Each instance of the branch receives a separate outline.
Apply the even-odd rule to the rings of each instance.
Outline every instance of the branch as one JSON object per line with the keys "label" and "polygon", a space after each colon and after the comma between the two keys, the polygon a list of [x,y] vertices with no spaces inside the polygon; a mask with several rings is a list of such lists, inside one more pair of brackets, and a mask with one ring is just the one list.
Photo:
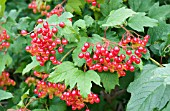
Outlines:
{"label": "branch", "polygon": [[72,52],[75,48],[76,47],[73,48],[68,52],[65,54],[61,60],[61,62]]}
{"label": "branch", "polygon": [[106,38],[106,32],[108,29],[108,27],[106,27],[104,31],[104,38]]}
{"label": "branch", "polygon": [[62,5],[66,2],[67,2],[67,0],[63,0],[63,2],[61,2],[61,6]]}
{"label": "branch", "polygon": [[150,57],[149,59],[154,63],[160,67],[164,67],[164,66],[157,62],[157,61]]}

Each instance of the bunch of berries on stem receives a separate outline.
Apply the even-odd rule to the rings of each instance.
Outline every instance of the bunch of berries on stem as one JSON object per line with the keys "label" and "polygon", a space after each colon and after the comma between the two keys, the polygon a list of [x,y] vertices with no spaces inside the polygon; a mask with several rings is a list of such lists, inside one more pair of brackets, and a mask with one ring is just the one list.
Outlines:
{"label": "bunch of berries on stem", "polygon": [[[61,27],[59,28],[63,28],[65,27],[65,23],[63,22],[60,23],[55,26],[51,26],[47,21],[43,21],[42,19],[38,19],[37,23],[39,24],[43,24],[43,28],[39,28],[32,33],[30,34],[31,40],[32,38],[31,45],[32,46],[27,46],[26,49],[26,51],[30,53],[34,56],[36,56],[37,61],[39,61],[41,66],[44,66],[45,62],[49,60],[55,65],[60,64],[62,63],[56,58],[56,48],[59,54],[60,54],[64,52],[64,48],[62,48],[68,44],[68,40],[66,38],[56,37],[58,30],[57,26]],[[23,31],[20,32],[22,33],[20,34],[25,35],[27,32],[23,30]]]}
{"label": "bunch of berries on stem", "polygon": [[10,37],[7,33],[6,30],[3,30],[1,34],[0,35],[0,51],[6,48],[6,49],[9,48],[10,44],[10,43],[6,41],[10,39]]}
{"label": "bunch of berries on stem", "polygon": [[[122,39],[121,42],[117,43],[115,43],[106,39],[107,38],[103,38],[104,44],[100,44],[100,43],[95,44],[85,43],[81,50],[82,52],[78,55],[80,59],[85,59],[86,61],[86,63],[90,70],[95,70],[99,72],[105,71],[116,72],[120,75],[118,76],[124,76],[126,75],[126,71],[131,71],[132,73],[135,69],[134,65],[136,64],[140,64],[142,55],[147,53],[147,49],[145,47],[150,37],[148,36],[150,35],[146,35],[143,40],[138,37],[130,36],[125,37],[127,38],[126,39]],[[93,52],[91,53],[87,51],[91,46]]]}
{"label": "bunch of berries on stem", "polygon": [[10,74],[7,72],[5,71],[4,70],[0,76],[0,87],[1,87],[5,90],[8,88],[6,87],[11,85],[14,86],[16,85],[15,81],[9,78]]}

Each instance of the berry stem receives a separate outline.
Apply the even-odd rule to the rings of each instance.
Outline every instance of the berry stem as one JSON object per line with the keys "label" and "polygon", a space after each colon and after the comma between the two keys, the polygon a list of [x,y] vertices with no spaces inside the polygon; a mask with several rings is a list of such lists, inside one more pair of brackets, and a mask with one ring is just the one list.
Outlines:
{"label": "berry stem", "polygon": [[61,2],[61,6],[62,5],[66,2],[67,2],[67,0],[63,0],[63,2]]}
{"label": "berry stem", "polygon": [[84,67],[84,71],[85,73],[87,69],[87,65],[85,63]]}
{"label": "berry stem", "polygon": [[61,60],[61,62],[72,52],[75,48],[76,47],[73,48],[65,54]]}
{"label": "berry stem", "polygon": [[160,67],[164,67],[164,66],[157,62],[157,61],[150,57],[149,59],[154,63]]}
{"label": "berry stem", "polygon": [[106,33],[108,29],[108,27],[106,27],[104,31],[104,38],[106,38]]}
{"label": "berry stem", "polygon": [[32,98],[26,105],[24,108],[26,110],[27,107],[34,101],[40,99],[38,98]]}

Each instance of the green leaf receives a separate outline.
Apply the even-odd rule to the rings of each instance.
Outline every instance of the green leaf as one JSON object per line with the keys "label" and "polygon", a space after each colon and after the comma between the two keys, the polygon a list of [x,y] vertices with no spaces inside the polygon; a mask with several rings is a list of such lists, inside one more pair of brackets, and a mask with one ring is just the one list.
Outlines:
{"label": "green leaf", "polygon": [[149,10],[151,6],[155,3],[155,0],[128,0],[128,4],[130,5],[130,8],[137,12],[144,12]]}
{"label": "green leaf", "polygon": [[0,17],[2,17],[4,15],[5,7],[6,0],[1,0],[0,5]]}
{"label": "green leaf", "polygon": [[85,23],[87,27],[93,26],[92,25],[94,22],[94,20],[91,16],[85,15],[87,16],[84,16]]}
{"label": "green leaf", "polygon": [[77,70],[79,69],[73,66],[75,65],[71,62],[66,61],[68,62],[63,62],[62,64],[55,67],[56,69],[55,71],[51,73],[48,79],[48,81],[56,83],[65,81],[66,86],[69,85],[71,89],[75,87],[76,83],[78,88],[79,89],[81,94],[82,94],[83,97],[87,97],[87,96],[91,91],[92,83],[90,82],[93,82],[98,85],[100,85],[100,78],[98,74],[94,71],[90,70],[86,72],[84,72],[80,70]]}
{"label": "green leaf", "polygon": [[104,4],[101,4],[100,8],[101,10],[101,14],[102,12],[103,16],[108,16],[109,14],[112,10],[116,10],[123,6],[123,1],[121,0],[105,0]]}
{"label": "green leaf", "polygon": [[3,91],[5,90],[0,90],[0,101],[3,100],[8,99],[13,97],[13,95],[9,92]]}
{"label": "green leaf", "polygon": [[167,24],[163,22],[159,22],[158,26],[157,27],[149,28],[148,32],[147,32],[150,36],[150,38],[149,43],[153,44],[155,41],[159,40],[163,40],[165,38],[166,39],[170,33],[170,24]]}
{"label": "green leaf", "polygon": [[[72,81],[76,84],[77,82],[77,86],[80,91],[80,93],[81,93],[83,97],[87,97],[87,94],[90,94],[92,85],[91,81],[92,82],[93,82],[98,85],[100,85],[100,79],[99,75],[95,72],[96,71],[90,70],[86,72],[84,72],[80,70],[79,70],[75,72],[74,76],[72,76]],[[74,80],[76,81],[73,81]]]}
{"label": "green leaf", "polygon": [[19,19],[19,23],[17,24],[17,28],[21,30],[25,30],[30,27],[29,24],[29,20],[32,18],[28,17],[23,17]]}
{"label": "green leaf", "polygon": [[86,24],[84,20],[80,19],[78,20],[74,23],[73,27],[80,27],[85,30],[86,28]]}
{"label": "green leaf", "polygon": [[74,0],[74,3],[72,0],[68,0],[66,6],[65,5],[66,10],[72,13],[74,12],[80,15],[82,14],[81,9],[82,8],[84,7],[85,3],[85,1],[81,0],[83,1],[78,0]]}
{"label": "green leaf", "polygon": [[26,106],[24,104],[24,99],[28,97],[30,89],[28,89],[21,97],[21,99],[19,103],[17,105],[21,107],[22,107]]}
{"label": "green leaf", "polygon": [[7,64],[8,67],[12,62],[12,59],[10,55],[8,53],[6,54],[0,53],[0,62],[1,60],[0,65],[0,76],[3,70],[4,72],[4,70]]}
{"label": "green leaf", "polygon": [[4,22],[1,26],[6,29],[8,34],[13,37],[15,37],[16,36],[13,29],[11,28],[13,27],[17,24],[16,21],[15,21],[10,17],[8,17],[5,22],[5,24]]}
{"label": "green leaf", "polygon": [[49,110],[52,111],[66,111],[67,109],[67,104],[66,106],[65,102],[61,101],[58,102],[54,104],[56,105],[50,105],[50,106]]}
{"label": "green leaf", "polygon": [[170,12],[169,8],[170,10],[170,5],[165,5],[159,6],[159,3],[155,3],[150,9],[148,15],[150,17],[161,21],[165,21],[168,17],[169,14],[170,16]]}
{"label": "green leaf", "polygon": [[34,111],[48,111],[45,109],[33,109],[35,110],[31,110]]}
{"label": "green leaf", "polygon": [[[75,68],[73,63],[71,62],[70,62],[66,61],[68,62],[63,62],[62,64],[55,67],[53,68],[56,69],[56,70],[51,73],[48,79],[48,81],[49,81],[57,83],[65,80],[65,85],[68,86],[70,82],[69,78],[71,78],[68,76],[72,76],[78,69],[79,68]],[[68,79],[65,78],[68,77]]]}
{"label": "green leaf", "polygon": [[159,110],[163,108],[167,103],[170,99],[170,94],[169,96],[170,90],[170,74],[169,70],[170,68],[170,64],[164,65],[167,67],[156,67],[158,66],[148,64],[148,65],[145,66],[142,72],[138,78],[133,82],[129,85],[128,90],[131,94],[131,97],[127,105],[127,111],[153,111],[153,109],[158,108]]}
{"label": "green leaf", "polygon": [[162,111],[170,111],[170,101],[167,105]]}
{"label": "green leaf", "polygon": [[103,72],[102,73],[98,73],[101,79],[101,81],[105,89],[105,91],[110,93],[112,89],[114,89],[116,85],[119,85],[119,78],[117,73]]}
{"label": "green leaf", "polygon": [[137,14],[133,15],[135,16],[130,17],[128,21],[128,25],[133,29],[139,32],[144,32],[144,27],[152,27],[157,26],[158,22],[157,20],[149,18],[150,17],[144,16],[147,14],[143,13],[139,13]]}
{"label": "green leaf", "polygon": [[105,25],[104,23],[102,26],[113,26],[122,25],[125,21],[126,19],[130,17],[134,14],[136,13],[130,9],[126,9],[124,6],[123,8],[121,8],[115,11],[114,10],[110,12],[109,16]]}
{"label": "green leaf", "polygon": [[79,67],[81,67],[85,62],[85,60],[84,59],[80,59],[78,56],[81,51],[81,49],[83,46],[86,41],[87,43],[88,38],[83,37],[79,40],[81,41],[77,44],[77,48],[73,51],[72,56],[74,62],[74,66],[75,65]]}
{"label": "green leaf", "polygon": [[39,65],[39,62],[37,61],[35,56],[30,58],[32,59],[32,62],[25,67],[22,73],[23,76],[25,74],[34,68],[35,67]]}
{"label": "green leaf", "polygon": [[23,47],[27,42],[27,40],[23,37],[19,36],[13,43],[14,44],[11,44],[10,48],[9,48],[11,52],[14,52],[16,54],[20,53],[24,51],[23,48]]}
{"label": "green leaf", "polygon": [[16,20],[17,16],[18,18],[19,12],[16,11],[18,10],[11,10],[8,15],[8,17],[10,17],[14,20]]}
{"label": "green leaf", "polygon": [[96,0],[98,4],[99,3],[101,4],[104,3],[104,0]]}

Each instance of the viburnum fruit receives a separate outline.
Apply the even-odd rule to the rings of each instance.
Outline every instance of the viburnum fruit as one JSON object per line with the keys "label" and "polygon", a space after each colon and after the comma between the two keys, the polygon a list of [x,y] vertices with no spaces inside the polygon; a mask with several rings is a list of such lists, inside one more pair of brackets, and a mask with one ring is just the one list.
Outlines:
{"label": "viburnum fruit", "polygon": [[59,84],[49,82],[41,81],[39,81],[36,86],[36,89],[34,89],[34,93],[38,95],[39,98],[44,98],[48,93],[49,98],[52,99],[53,99],[54,95],[57,96],[61,96],[64,91],[66,88],[64,84],[57,83]]}
{"label": "viburnum fruit", "polygon": [[2,88],[6,89],[6,87],[11,85],[14,86],[16,85],[16,82],[8,77],[11,75],[7,72],[5,71],[4,70],[0,76],[0,87],[4,87]]}
{"label": "viburnum fruit", "polygon": [[39,28],[30,34],[31,39],[32,37],[31,46],[26,46],[26,51],[30,52],[33,56],[36,56],[37,61],[39,61],[41,66],[43,66],[44,65],[46,61],[50,60],[52,63],[52,64],[56,65],[61,63],[56,57],[56,49],[59,53],[63,53],[64,51],[64,45],[65,47],[68,43],[68,40],[65,38],[60,38],[56,37],[57,31],[58,33],[58,28],[55,26],[52,27],[52,29],[50,29],[50,25],[47,21],[40,20],[39,18],[38,23],[41,23],[43,21],[43,28]]}
{"label": "viburnum fruit", "polygon": [[36,0],[33,0],[28,6],[28,8],[33,10],[34,13],[40,12],[41,14],[41,15],[45,16],[43,15],[47,15],[47,11],[50,9],[50,5],[46,5],[46,3],[45,2],[41,2],[40,6],[37,5],[40,5],[36,3]]}
{"label": "viburnum fruit", "polygon": [[63,28],[65,27],[65,23],[64,22],[60,22],[59,25],[62,29]]}
{"label": "viburnum fruit", "polygon": [[[81,59],[85,59],[86,61],[86,63],[89,68],[89,70],[95,70],[99,72],[105,71],[116,72],[120,75],[118,76],[124,76],[126,75],[126,71],[128,71],[128,70],[132,72],[135,70],[134,64],[140,64],[141,60],[139,59],[143,56],[141,55],[144,54],[148,51],[147,50],[145,47],[148,41],[149,37],[149,35],[146,35],[143,40],[139,38],[137,38],[133,36],[129,36],[125,39],[120,42],[116,45],[116,43],[111,44],[113,43],[112,42],[104,38],[104,40],[103,38],[104,44],[96,43],[98,44],[85,43],[81,50],[82,52],[77,56]],[[92,47],[92,51],[94,51],[90,54],[91,53],[86,50],[90,47]],[[132,53],[133,52],[135,53]]]}
{"label": "viburnum fruit", "polygon": [[19,33],[23,36],[25,36],[29,33],[25,30],[23,30]]}
{"label": "viburnum fruit", "polygon": [[100,100],[97,94],[89,93],[87,98],[83,98],[81,95],[79,90],[75,89],[73,90],[69,90],[63,93],[60,98],[62,98],[60,99],[66,101],[66,103],[67,105],[72,107],[72,110],[76,110],[77,108],[79,110],[85,107],[86,104],[84,103],[91,103],[89,104],[99,103],[100,101]]}
{"label": "viburnum fruit", "polygon": [[5,49],[9,48],[10,44],[8,41],[10,38],[11,37],[7,34],[6,30],[3,30],[0,34],[0,51],[4,49]]}

